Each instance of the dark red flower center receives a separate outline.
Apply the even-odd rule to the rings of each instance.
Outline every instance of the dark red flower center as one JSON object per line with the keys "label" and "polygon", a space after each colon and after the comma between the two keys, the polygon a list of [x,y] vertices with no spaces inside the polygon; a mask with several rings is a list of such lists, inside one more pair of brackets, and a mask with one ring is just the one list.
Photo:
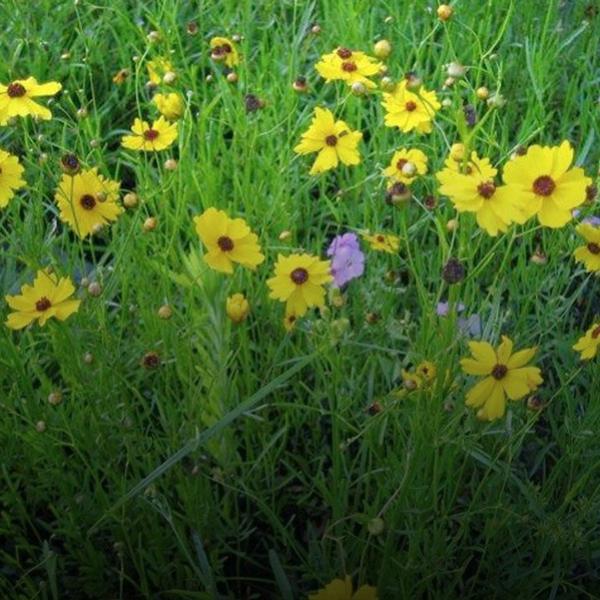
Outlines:
{"label": "dark red flower center", "polygon": [[80,199],[80,206],[86,210],[91,210],[95,207],[96,203],[96,199],[92,195],[88,194],[84,194]]}
{"label": "dark red flower center", "polygon": [[337,55],[341,58],[345,60],[350,58],[352,55],[352,51],[347,48],[342,47],[337,50]]}
{"label": "dark red flower center", "polygon": [[16,98],[25,96],[27,92],[26,88],[22,84],[14,82],[15,83],[10,83],[7,87],[7,95],[12,98]]}
{"label": "dark red flower center", "polygon": [[405,103],[405,108],[408,112],[412,112],[417,109],[417,104],[413,101],[409,101]]}
{"label": "dark red flower center", "polygon": [[143,134],[144,139],[150,141],[152,141],[159,137],[159,131],[158,131],[154,129],[147,129]]}
{"label": "dark red flower center", "polygon": [[376,241],[380,243],[383,243],[385,241],[385,237],[382,235],[377,235],[376,237]]}
{"label": "dark red flower center", "polygon": [[226,236],[222,236],[218,238],[217,243],[220,249],[224,252],[230,252],[234,247],[234,243],[232,239],[230,237]]}
{"label": "dark red flower center", "polygon": [[482,197],[486,199],[490,199],[494,194],[496,190],[496,187],[493,182],[484,182],[478,185],[478,194]]}
{"label": "dark red flower center", "polygon": [[298,285],[302,285],[308,281],[309,275],[308,271],[304,268],[298,267],[291,272],[290,276],[293,282]]}
{"label": "dark red flower center", "polygon": [[325,143],[329,146],[333,147],[337,145],[337,136],[335,135],[328,135],[325,139]]}
{"label": "dark red flower center", "polygon": [[591,242],[587,244],[587,248],[589,252],[595,255],[596,255],[600,254],[600,247],[597,243]]}
{"label": "dark red flower center", "polygon": [[600,325],[598,325],[592,332],[591,337],[594,339],[598,339],[596,338],[600,337]]}
{"label": "dark red flower center", "polygon": [[402,158],[397,161],[396,166],[397,170],[402,171],[403,167],[409,162],[406,159]]}
{"label": "dark red flower center", "polygon": [[550,196],[556,188],[556,185],[553,179],[550,176],[544,175],[539,177],[534,181],[533,186],[533,190],[535,194],[542,196]]}
{"label": "dark red flower center", "polygon": [[346,72],[353,72],[357,70],[357,64],[351,61],[347,61],[349,62],[343,62],[341,66],[342,66],[342,70]]}
{"label": "dark red flower center", "polygon": [[47,310],[51,307],[51,303],[49,299],[44,296],[38,300],[35,305],[36,306],[36,310],[40,312],[43,312]]}
{"label": "dark red flower center", "polygon": [[493,368],[491,372],[491,374],[496,380],[500,380],[504,378],[507,374],[508,372],[508,368],[506,365],[500,364],[496,364]]}

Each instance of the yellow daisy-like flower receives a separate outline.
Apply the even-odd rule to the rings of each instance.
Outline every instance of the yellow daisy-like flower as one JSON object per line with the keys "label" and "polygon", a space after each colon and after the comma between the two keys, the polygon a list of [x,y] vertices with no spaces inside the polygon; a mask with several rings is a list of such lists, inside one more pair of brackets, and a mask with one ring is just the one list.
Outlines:
{"label": "yellow daisy-like flower", "polygon": [[345,576],[345,579],[335,579],[328,584],[316,593],[309,594],[309,600],[378,600],[377,589],[374,587],[366,585],[361,586],[355,592],[353,586],[351,576]]}
{"label": "yellow daisy-like flower", "polygon": [[423,361],[415,368],[415,373],[426,381],[429,382],[433,381],[436,377],[437,371],[435,364],[429,361]]}
{"label": "yellow daisy-like flower", "polygon": [[596,356],[600,343],[600,322],[594,324],[588,329],[583,337],[581,337],[573,347],[573,349],[580,353],[580,358],[583,360],[590,360]]}
{"label": "yellow daisy-like flower", "polygon": [[432,122],[436,112],[440,109],[441,105],[437,98],[435,91],[427,91],[423,87],[416,93],[408,89],[406,80],[402,80],[392,93],[384,93],[382,104],[386,111],[384,124],[389,127],[397,127],[404,132],[409,132],[414,130],[418,133],[430,133],[432,129]]}
{"label": "yellow daisy-like flower", "polygon": [[283,322],[285,330],[289,332],[293,330],[297,322],[298,318],[295,314],[286,312]]}
{"label": "yellow daisy-like flower", "polygon": [[394,153],[390,165],[384,170],[384,174],[392,179],[409,185],[417,176],[427,174],[427,168],[428,158],[420,149],[411,149],[401,148]]}
{"label": "yellow daisy-like flower", "polygon": [[198,235],[208,251],[203,257],[204,261],[212,268],[217,271],[229,274],[233,274],[233,262],[253,270],[264,261],[264,256],[261,251],[257,235],[252,232],[244,220],[240,218],[230,219],[225,212],[212,207],[205,210],[203,214],[194,218],[195,227]]}
{"label": "yellow daisy-like flower", "polygon": [[20,294],[15,296],[6,295],[7,304],[16,312],[9,314],[5,324],[11,329],[18,330],[37,320],[41,326],[45,325],[46,321],[53,317],[63,321],[78,310],[81,300],[69,299],[75,293],[75,287],[69,278],[59,278],[47,269],[38,271],[32,285],[24,284]]}
{"label": "yellow daisy-like flower", "polygon": [[173,72],[174,70],[173,66],[169,59],[161,57],[158,57],[147,62],[147,68],[150,82],[155,85],[159,85],[162,81],[164,76],[167,72]]}
{"label": "yellow daisy-like flower", "polygon": [[491,236],[496,236],[500,232],[505,232],[512,222],[524,222],[525,218],[518,204],[518,200],[507,186],[496,186],[494,179],[497,170],[486,165],[483,174],[480,170],[472,169],[469,175],[457,173],[448,168],[444,169],[436,176],[440,184],[440,192],[449,197],[456,209],[460,212],[475,212],[478,225]]}
{"label": "yellow daisy-like flower", "polygon": [[569,141],[564,141],[560,146],[550,147],[535,145],[530,147],[525,155],[516,157],[505,165],[503,172],[503,180],[510,188],[511,193],[519,199],[527,218],[537,215],[539,222],[544,226],[552,228],[560,228],[572,219],[572,209],[582,204],[586,199],[586,188],[592,181],[585,176],[583,169],[576,167],[570,169],[574,153]]}
{"label": "yellow daisy-like flower", "polygon": [[5,124],[9,118],[19,116],[23,117],[30,115],[43,120],[48,120],[52,118],[52,114],[49,109],[35,102],[34,98],[54,95],[60,91],[63,86],[57,82],[51,82],[39,84],[35,78],[30,77],[23,80],[16,80],[7,85],[0,84],[0,125]]}
{"label": "yellow daisy-like flower", "polygon": [[310,171],[311,176],[336,167],[340,161],[346,165],[355,165],[360,163],[360,155],[357,146],[362,137],[362,133],[350,130],[344,121],[336,121],[332,112],[327,109],[317,107],[309,129],[302,136],[302,140],[293,150],[299,154],[319,153]]}
{"label": "yellow daisy-like flower", "polygon": [[368,88],[373,89],[377,86],[368,78],[377,74],[383,65],[375,59],[362,52],[354,51],[341,47],[332,53],[323,55],[320,61],[315,67],[318,73],[328,82],[330,81],[341,80],[351,85],[357,82],[364,84]]}
{"label": "yellow daisy-like flower", "polygon": [[323,286],[333,280],[330,271],[331,266],[330,261],[321,261],[319,257],[306,254],[293,254],[287,257],[280,254],[276,263],[274,276],[266,281],[271,291],[269,297],[286,303],[286,315],[292,315],[297,318],[304,315],[311,306],[323,307],[326,293]]}
{"label": "yellow daisy-like flower", "polygon": [[60,219],[71,227],[80,238],[96,233],[99,229],[111,222],[116,220],[123,211],[122,207],[118,204],[120,183],[105,178],[97,173],[97,168],[87,169],[73,176],[64,173],[55,194],[55,200],[60,210]]}
{"label": "yellow daisy-like flower", "polygon": [[390,234],[376,233],[371,235],[367,234],[362,234],[363,239],[369,243],[371,249],[378,251],[383,251],[392,254],[397,252],[399,248],[400,238]]}
{"label": "yellow daisy-like flower", "polygon": [[577,226],[576,230],[584,239],[587,243],[583,246],[577,248],[573,254],[576,260],[583,263],[587,271],[596,273],[600,273],[600,228],[594,226],[588,223],[582,223]]}
{"label": "yellow daisy-like flower", "polygon": [[17,157],[10,154],[4,151],[0,150],[0,208],[4,208],[15,194],[16,190],[26,185],[26,181],[22,177],[24,170]]}
{"label": "yellow daisy-like flower", "polygon": [[236,46],[230,39],[223,37],[214,37],[210,40],[211,58],[214,60],[223,62],[228,68],[232,68],[239,64],[240,60]]}
{"label": "yellow daisy-like flower", "polygon": [[184,114],[185,105],[182,97],[180,94],[173,92],[174,93],[162,94],[155,94],[152,100],[161,114],[169,120],[174,121],[178,119]]}
{"label": "yellow daisy-like flower", "polygon": [[466,405],[479,409],[477,416],[481,419],[491,421],[502,417],[505,413],[506,397],[512,400],[518,400],[536,390],[543,381],[539,368],[526,366],[536,353],[537,348],[531,348],[512,353],[513,343],[508,337],[502,335],[502,342],[496,350],[487,342],[470,342],[469,345],[473,358],[465,358],[460,361],[463,371],[469,375],[484,376],[483,380],[478,383],[466,394]]}
{"label": "yellow daisy-like flower", "polygon": [[132,127],[133,135],[127,135],[122,137],[122,146],[128,149],[140,151],[161,151],[171,146],[177,137],[177,123],[170,123],[161,116],[158,120],[154,121],[151,126],[145,121],[136,118]]}

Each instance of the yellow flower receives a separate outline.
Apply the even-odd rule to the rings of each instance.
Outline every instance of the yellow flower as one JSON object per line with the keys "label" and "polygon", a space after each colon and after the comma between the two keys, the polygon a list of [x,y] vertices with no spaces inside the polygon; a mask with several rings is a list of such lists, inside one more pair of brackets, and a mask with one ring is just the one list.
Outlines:
{"label": "yellow flower", "polygon": [[592,325],[573,347],[574,350],[580,352],[580,358],[583,360],[588,360],[593,358],[596,356],[600,342],[600,322],[599,322]]}
{"label": "yellow flower", "polygon": [[334,116],[328,109],[317,107],[309,129],[302,136],[302,140],[293,150],[299,154],[319,153],[310,171],[311,176],[336,167],[339,161],[346,165],[355,165],[360,163],[360,155],[357,146],[362,137],[362,133],[350,130],[344,121],[335,121]]}
{"label": "yellow flower", "polygon": [[24,80],[16,80],[7,85],[7,86],[0,84],[0,125],[4,125],[10,117],[23,116],[31,115],[43,120],[48,120],[52,118],[52,114],[50,110],[35,102],[32,98],[54,95],[60,91],[62,87],[60,83],[56,82],[51,82],[39,84],[35,78],[31,77]]}
{"label": "yellow flower", "polygon": [[434,380],[436,376],[437,370],[435,364],[429,361],[423,361],[416,367],[415,371],[416,375],[424,379],[425,381],[430,382]]}
{"label": "yellow flower", "polygon": [[516,157],[505,165],[503,173],[504,182],[510,187],[510,191],[522,204],[526,218],[536,215],[543,226],[558,228],[563,226],[572,219],[572,210],[586,200],[586,188],[592,181],[584,175],[583,169],[577,167],[569,169],[573,159],[573,149],[568,141],[564,141],[560,146],[553,147],[531,146],[525,155]]}
{"label": "yellow flower", "polygon": [[373,250],[382,251],[393,254],[398,251],[400,241],[398,237],[390,234],[377,233],[372,235],[366,234],[362,234],[363,239],[368,242]]}
{"label": "yellow flower", "polygon": [[478,383],[467,393],[466,404],[479,409],[477,418],[490,421],[500,418],[504,415],[507,395],[510,400],[519,400],[536,389],[543,381],[539,368],[524,366],[532,359],[536,352],[536,348],[525,349],[512,354],[513,342],[507,337],[502,335],[502,342],[496,350],[487,342],[470,342],[469,345],[473,358],[465,358],[460,361],[463,371],[469,375],[486,376],[483,380]]}
{"label": "yellow flower", "polygon": [[166,94],[155,94],[152,100],[161,114],[169,120],[174,121],[178,119],[183,115],[185,107],[183,99],[181,95],[177,93],[170,93]]}
{"label": "yellow flower", "polygon": [[345,81],[349,85],[359,82],[363,84],[368,88],[375,88],[376,84],[371,81],[369,77],[376,75],[382,67],[381,63],[362,52],[352,51],[346,48],[340,48],[329,54],[323,55],[319,63],[316,64],[316,70],[327,82],[337,80]]}
{"label": "yellow flower", "polygon": [[146,63],[150,81],[153,85],[158,85],[161,83],[164,76],[167,72],[173,72],[174,70],[173,66],[169,59],[158,57]]}
{"label": "yellow flower", "polygon": [[226,307],[226,311],[227,315],[232,322],[238,324],[246,319],[250,311],[250,307],[249,303],[243,294],[240,293],[236,293],[227,298]]}
{"label": "yellow flower", "polygon": [[345,576],[345,579],[335,579],[328,584],[316,593],[309,594],[309,600],[377,600],[377,588],[366,585],[361,586],[354,593],[353,588],[352,580],[350,576]]}
{"label": "yellow flower", "polygon": [[420,149],[411,149],[401,148],[394,153],[389,167],[384,170],[384,174],[392,179],[409,185],[418,175],[424,175],[427,171],[427,166],[428,158]]}
{"label": "yellow flower", "polygon": [[136,118],[132,127],[133,135],[127,135],[122,138],[122,146],[128,149],[146,151],[160,151],[170,147],[177,137],[177,123],[170,123],[161,116],[158,120],[154,121],[151,126],[146,122]]}
{"label": "yellow flower", "polygon": [[583,263],[587,271],[591,272],[600,273],[600,229],[588,223],[583,223],[577,226],[576,230],[585,240],[587,244],[576,249],[573,254],[576,260]]}
{"label": "yellow flower", "polygon": [[229,218],[225,212],[212,207],[205,210],[203,214],[194,218],[196,231],[208,251],[203,257],[204,261],[212,268],[217,271],[229,274],[233,274],[233,262],[253,270],[264,261],[264,256],[261,251],[256,234],[252,233],[249,227],[243,219],[239,218],[233,219]]}
{"label": "yellow flower", "polygon": [[458,173],[449,168],[444,169],[436,176],[441,185],[440,192],[449,197],[456,209],[460,212],[475,212],[478,225],[491,236],[496,236],[500,232],[505,232],[512,222],[524,223],[525,217],[517,204],[518,200],[507,186],[495,186],[494,179],[497,170],[486,165],[484,173],[472,167],[469,175]]}
{"label": "yellow flower", "polygon": [[8,203],[10,199],[14,196],[16,190],[26,185],[26,183],[22,176],[24,169],[17,158],[4,151],[0,150],[0,208],[4,208]]}
{"label": "yellow flower", "polygon": [[228,68],[232,68],[240,63],[240,61],[238,52],[234,43],[230,39],[223,37],[215,37],[210,40],[211,56],[212,60],[223,61]]}
{"label": "yellow flower", "polygon": [[287,332],[289,332],[293,330],[297,322],[298,318],[295,314],[286,312],[283,323],[285,328]]}
{"label": "yellow flower", "polygon": [[382,104],[386,111],[385,120],[385,125],[389,127],[395,126],[405,133],[414,130],[418,133],[430,133],[432,129],[432,121],[436,112],[441,106],[434,91],[428,91],[421,87],[417,94],[407,88],[407,80],[402,80],[392,93],[384,93]]}
{"label": "yellow flower", "polygon": [[402,373],[402,378],[404,389],[410,391],[420,388],[423,384],[423,380],[421,376],[416,373],[413,373],[404,369],[403,368]]}
{"label": "yellow flower", "polygon": [[112,79],[113,83],[118,84],[116,85],[121,85],[126,81],[130,74],[129,70],[125,68],[121,69],[114,75]]}
{"label": "yellow flower", "polygon": [[79,237],[83,238],[93,233],[105,225],[116,220],[123,211],[122,207],[118,204],[119,194],[119,183],[105,178],[97,173],[97,167],[89,170],[84,170],[73,176],[64,173],[55,194],[55,200],[60,210],[60,218],[72,228]]}
{"label": "yellow flower", "polygon": [[6,326],[15,330],[22,329],[37,319],[42,327],[47,320],[53,317],[63,321],[78,310],[81,301],[69,299],[75,291],[73,284],[69,278],[59,278],[55,275],[51,274],[49,269],[38,271],[32,285],[24,284],[20,294],[15,296],[6,296],[7,303],[15,312],[8,315]]}
{"label": "yellow flower", "polygon": [[330,271],[330,261],[321,261],[319,257],[306,254],[293,254],[287,257],[280,254],[276,263],[274,276],[266,281],[271,291],[269,297],[275,299],[286,302],[286,315],[292,315],[299,318],[304,315],[311,306],[323,307],[325,299],[325,290],[323,286],[333,280]]}
{"label": "yellow flower", "polygon": [[465,161],[463,156],[459,153],[455,153],[451,152],[444,163],[445,168],[439,173],[444,173],[444,176],[450,178],[455,174],[461,174],[480,178],[491,179],[496,175],[497,171],[491,164],[488,158],[480,158],[475,151],[471,152],[471,157],[469,161]]}

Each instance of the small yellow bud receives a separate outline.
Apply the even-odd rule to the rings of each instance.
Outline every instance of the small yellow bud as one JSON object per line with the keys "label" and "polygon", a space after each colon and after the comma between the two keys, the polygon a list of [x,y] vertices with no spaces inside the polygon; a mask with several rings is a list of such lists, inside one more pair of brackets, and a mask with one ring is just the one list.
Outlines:
{"label": "small yellow bud", "polygon": [[367,89],[363,82],[357,81],[351,85],[351,90],[352,94],[356,96],[360,96],[364,95],[367,91]]}
{"label": "small yellow bud", "polygon": [[163,82],[168,85],[173,83],[177,78],[177,74],[172,71],[168,71],[164,74],[163,78]]}
{"label": "small yellow bud", "polygon": [[237,324],[240,323],[246,319],[250,311],[250,306],[244,295],[240,293],[237,293],[227,298],[226,307],[226,311],[227,315],[232,322]]}
{"label": "small yellow bud", "polygon": [[446,228],[449,232],[453,232],[457,230],[459,226],[459,221],[456,219],[450,219],[446,224]]}
{"label": "small yellow bud", "polygon": [[123,203],[126,208],[133,208],[137,206],[138,202],[138,197],[135,193],[131,192],[125,195],[123,199]]}
{"label": "small yellow bud", "polygon": [[235,72],[231,71],[233,72],[228,73],[226,77],[226,78],[228,82],[233,84],[237,82],[238,80],[238,76]]}
{"label": "small yellow bud", "polygon": [[489,96],[489,91],[487,87],[484,86],[477,88],[476,93],[478,99],[483,100],[487,100]]}
{"label": "small yellow bud", "polygon": [[87,290],[90,295],[94,297],[97,297],[101,295],[102,291],[102,287],[99,282],[95,281],[93,281],[88,285]]}
{"label": "small yellow bud", "polygon": [[290,239],[292,235],[291,231],[287,230],[285,230],[281,232],[278,237],[280,241],[286,241]]}
{"label": "small yellow bud", "polygon": [[159,317],[160,318],[165,320],[170,319],[173,313],[172,308],[167,304],[165,304],[160,307],[157,313]]}
{"label": "small yellow bud", "polygon": [[164,168],[167,170],[172,171],[176,170],[178,164],[176,160],[171,158],[167,159],[164,163]]}
{"label": "small yellow bud", "polygon": [[35,426],[35,428],[38,433],[42,433],[45,432],[46,428],[46,424],[45,421],[38,421]]}
{"label": "small yellow bud", "polygon": [[392,48],[390,43],[387,39],[383,39],[374,44],[374,55],[378,58],[384,60],[391,54]]}
{"label": "small yellow bud", "polygon": [[454,161],[459,162],[464,160],[465,154],[465,148],[464,144],[460,143],[456,143],[451,146],[450,151],[450,156]]}
{"label": "small yellow bud", "polygon": [[437,14],[438,18],[442,21],[448,21],[452,17],[453,13],[453,8],[446,4],[441,4],[437,10]]}
{"label": "small yellow bud", "polygon": [[59,391],[54,391],[50,393],[48,397],[48,401],[51,405],[55,406],[59,405],[62,401],[62,393]]}
{"label": "small yellow bud", "polygon": [[374,536],[377,536],[383,533],[385,526],[383,519],[377,517],[372,519],[368,523],[367,528],[370,534]]}
{"label": "small yellow bud", "polygon": [[158,222],[156,217],[149,217],[144,221],[143,226],[143,230],[146,232],[150,232],[155,230],[157,226]]}

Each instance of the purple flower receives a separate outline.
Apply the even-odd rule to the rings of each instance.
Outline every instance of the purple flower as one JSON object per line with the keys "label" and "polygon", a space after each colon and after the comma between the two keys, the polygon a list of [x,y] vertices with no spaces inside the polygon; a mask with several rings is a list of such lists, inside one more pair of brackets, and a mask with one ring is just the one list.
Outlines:
{"label": "purple flower", "polygon": [[[462,334],[473,337],[480,337],[482,328],[480,316],[476,313],[475,313],[467,317],[459,317],[457,320],[457,327]],[[441,317],[447,317],[450,310],[450,302],[438,302],[436,309],[436,314]],[[458,315],[466,309],[465,305],[459,302],[456,306],[456,311]]]}
{"label": "purple flower", "polygon": [[582,223],[586,223],[596,227],[600,226],[600,217],[594,216],[590,216],[585,218],[582,220]]}
{"label": "purple flower", "polygon": [[335,237],[327,250],[327,256],[331,256],[331,273],[334,278],[334,286],[339,287],[343,286],[351,280],[362,275],[364,271],[364,263],[365,257],[361,250],[357,235],[353,233],[347,233]]}

